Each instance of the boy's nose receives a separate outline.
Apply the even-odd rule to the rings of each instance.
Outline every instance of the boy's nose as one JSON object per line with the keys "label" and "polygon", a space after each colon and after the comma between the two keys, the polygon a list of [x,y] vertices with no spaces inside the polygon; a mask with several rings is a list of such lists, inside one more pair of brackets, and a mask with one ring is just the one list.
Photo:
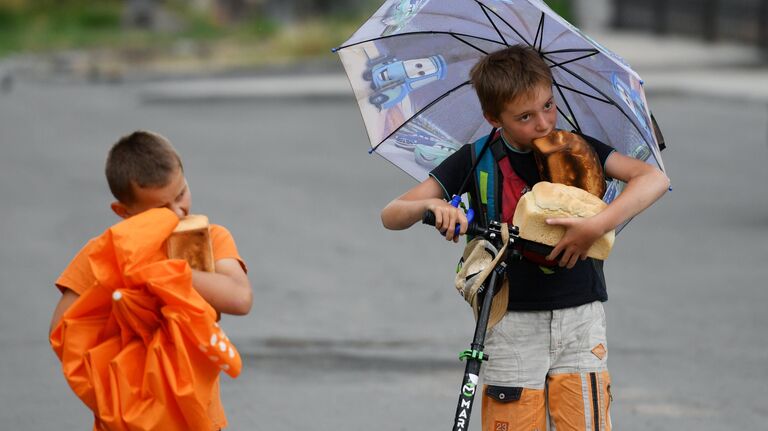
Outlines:
{"label": "boy's nose", "polygon": [[544,131],[548,129],[550,125],[548,119],[544,116],[542,115],[537,117],[537,121],[536,126],[539,131]]}
{"label": "boy's nose", "polygon": [[188,215],[188,213],[187,209],[181,206],[175,205],[168,208],[170,209],[180,218],[182,218]]}

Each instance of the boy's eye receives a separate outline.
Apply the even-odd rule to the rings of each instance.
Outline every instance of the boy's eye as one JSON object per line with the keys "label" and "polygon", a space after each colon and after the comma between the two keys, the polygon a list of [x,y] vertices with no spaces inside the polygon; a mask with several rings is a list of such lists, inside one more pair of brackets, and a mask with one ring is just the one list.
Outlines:
{"label": "boy's eye", "polygon": [[553,106],[553,102],[551,101],[549,102],[546,103],[548,104],[545,104],[544,108],[547,110],[551,109]]}
{"label": "boy's eye", "polygon": [[530,118],[530,114],[525,114],[523,115],[518,118],[522,121],[528,121]]}

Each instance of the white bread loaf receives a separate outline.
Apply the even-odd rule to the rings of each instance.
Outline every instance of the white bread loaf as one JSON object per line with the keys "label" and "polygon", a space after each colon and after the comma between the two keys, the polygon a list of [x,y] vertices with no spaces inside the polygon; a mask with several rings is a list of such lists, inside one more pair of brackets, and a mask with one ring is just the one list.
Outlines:
{"label": "white bread loaf", "polygon": [[167,247],[168,257],[172,259],[182,259],[187,261],[192,269],[209,272],[215,271],[212,247],[209,230],[209,223],[208,218],[204,215],[189,215],[181,220],[167,241]]}
{"label": "white bread loaf", "polygon": [[[552,246],[556,245],[565,233],[565,228],[561,226],[554,226],[546,224],[546,218],[579,217],[590,217],[602,211],[607,205],[601,199],[586,191],[576,187],[547,182],[538,182],[531,191],[523,195],[516,208],[513,219],[513,223],[520,228],[520,237],[527,240]],[[605,260],[610,253],[615,239],[615,231],[610,231],[598,239],[588,251],[588,256],[600,260]]]}

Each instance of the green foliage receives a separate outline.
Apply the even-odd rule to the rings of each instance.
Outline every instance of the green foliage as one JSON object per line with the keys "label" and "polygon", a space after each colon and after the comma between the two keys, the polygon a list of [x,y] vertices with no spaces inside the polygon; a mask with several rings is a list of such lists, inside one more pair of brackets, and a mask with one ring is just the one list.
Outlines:
{"label": "green foliage", "polygon": [[0,6],[0,29],[2,29],[2,33],[4,33],[15,30],[19,24],[20,18],[18,12],[10,8]]}
{"label": "green foliage", "polygon": [[198,14],[191,14],[184,17],[185,25],[179,36],[184,38],[200,40],[201,39],[215,39],[222,36],[222,27],[216,25],[209,17]]}
{"label": "green foliage", "polygon": [[569,22],[573,22],[572,19],[571,0],[544,0],[552,9]]}
{"label": "green foliage", "polygon": [[120,24],[120,12],[115,8],[100,4],[96,7],[90,7],[81,11],[75,19],[75,22],[81,27],[85,29],[101,30],[112,29],[117,29]]}
{"label": "green foliage", "polygon": [[119,29],[122,4],[115,0],[38,0],[36,1],[18,1],[14,3],[6,1],[0,5],[0,56],[12,52],[29,51],[99,45],[105,40],[115,38],[115,32]]}
{"label": "green foliage", "polygon": [[242,25],[242,29],[248,34],[260,38],[271,37],[278,33],[280,29],[280,24],[272,20],[260,18],[255,18],[248,21]]}

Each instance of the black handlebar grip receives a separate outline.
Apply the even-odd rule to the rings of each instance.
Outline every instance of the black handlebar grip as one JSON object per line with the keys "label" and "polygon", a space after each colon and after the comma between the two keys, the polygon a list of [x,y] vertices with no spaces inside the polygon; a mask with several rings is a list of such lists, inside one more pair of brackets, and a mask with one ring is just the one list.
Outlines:
{"label": "black handlebar grip", "polygon": [[433,212],[429,210],[426,210],[422,218],[422,223],[428,225],[435,226],[435,216]]}
{"label": "black handlebar grip", "polygon": [[[485,237],[489,232],[488,230],[481,227],[475,221],[469,224],[466,234],[472,236],[481,236]],[[432,226],[435,226],[435,222],[436,222],[434,213],[430,210],[426,210],[422,218],[422,223]]]}

